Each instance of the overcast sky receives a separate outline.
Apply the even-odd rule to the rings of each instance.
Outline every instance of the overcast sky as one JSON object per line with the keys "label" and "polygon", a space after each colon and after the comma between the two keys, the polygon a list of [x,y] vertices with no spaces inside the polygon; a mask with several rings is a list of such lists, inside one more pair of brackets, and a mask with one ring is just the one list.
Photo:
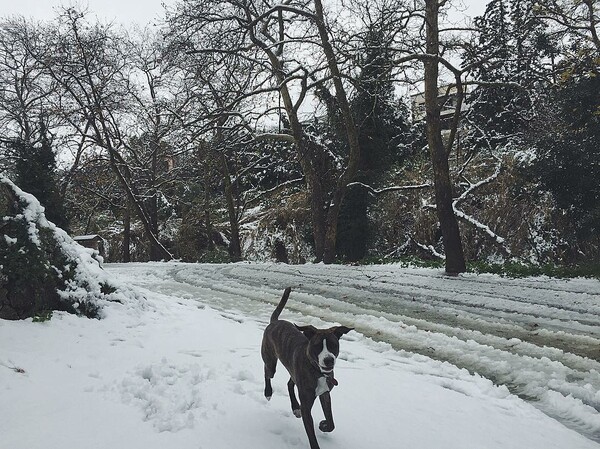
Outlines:
{"label": "overcast sky", "polygon": [[[119,22],[125,25],[135,23],[142,25],[151,24],[163,15],[164,9],[162,3],[173,4],[176,0],[80,0],[76,2],[69,0],[0,0],[0,16],[15,15],[21,15],[38,19],[46,19],[52,17],[56,8],[61,5],[67,5],[77,4],[86,6],[101,19]],[[485,5],[488,0],[457,0],[453,3],[461,9],[468,9],[469,16],[479,15],[483,13]],[[461,7],[461,3],[468,6]]]}
{"label": "overcast sky", "polygon": [[78,1],[62,0],[0,0],[0,16],[15,15],[21,15],[38,19],[46,19],[54,16],[56,8],[62,5],[78,5],[87,6],[89,10],[103,20],[115,21],[123,24],[136,23],[140,25],[150,24],[163,15],[162,3],[172,4],[174,0],[82,0]]}

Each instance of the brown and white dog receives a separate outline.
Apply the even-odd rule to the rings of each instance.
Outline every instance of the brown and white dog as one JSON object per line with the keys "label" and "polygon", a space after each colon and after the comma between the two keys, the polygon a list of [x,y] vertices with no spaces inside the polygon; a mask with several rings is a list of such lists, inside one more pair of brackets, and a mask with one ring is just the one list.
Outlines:
{"label": "brown and white dog", "polygon": [[[324,432],[334,431],[334,423],[331,408],[330,390],[337,384],[333,372],[336,359],[339,353],[339,338],[353,329],[343,326],[338,326],[327,329],[318,329],[312,326],[298,326],[287,321],[278,319],[288,299],[291,289],[287,287],[279,304],[271,316],[270,323],[264,331],[261,352],[264,363],[265,385],[265,398],[270,399],[272,395],[271,379],[275,375],[277,359],[285,366],[289,373],[288,389],[293,413],[297,417],[301,417],[312,449],[319,449],[311,413],[312,406],[318,396],[326,419],[319,423],[319,429]],[[300,402],[296,397],[294,387],[297,386]]]}

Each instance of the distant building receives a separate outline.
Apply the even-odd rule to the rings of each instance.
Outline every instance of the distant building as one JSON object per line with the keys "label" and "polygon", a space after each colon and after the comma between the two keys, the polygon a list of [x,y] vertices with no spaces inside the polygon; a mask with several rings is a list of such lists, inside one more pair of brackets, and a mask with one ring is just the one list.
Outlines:
{"label": "distant building", "polygon": [[[449,138],[451,126],[457,103],[457,87],[445,85],[438,88],[438,100],[442,106],[440,114],[442,129],[442,137],[446,143]],[[417,122],[425,119],[425,97],[424,93],[419,93],[411,96],[412,111],[413,117],[413,121]],[[462,152],[462,139],[465,129],[465,127],[459,123],[453,146],[454,152],[458,158]],[[465,85],[463,100],[461,106],[461,117],[470,107],[466,100],[468,89]]]}
{"label": "distant building", "polygon": [[86,235],[74,236],[73,239],[79,244],[87,248],[95,249],[101,255],[99,256],[105,257],[105,250],[104,239],[100,236],[96,234],[91,235]]}
{"label": "distant building", "polygon": [[[449,129],[451,125],[451,121],[457,104],[457,97],[456,99],[457,89],[455,86],[449,86],[447,85],[439,87],[438,92],[438,100],[442,104],[440,116],[441,114],[442,127],[445,129]],[[425,93],[411,94],[412,113],[414,122],[425,119]],[[464,98],[461,107],[461,113],[463,113],[469,109],[469,107]],[[468,91],[466,87],[464,88],[465,98]]]}

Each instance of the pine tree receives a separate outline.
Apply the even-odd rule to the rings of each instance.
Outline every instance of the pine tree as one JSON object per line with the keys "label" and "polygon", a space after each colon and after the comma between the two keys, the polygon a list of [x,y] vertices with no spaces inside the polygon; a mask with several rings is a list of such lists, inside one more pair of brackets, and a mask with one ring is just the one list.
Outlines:
{"label": "pine tree", "polygon": [[16,178],[15,183],[23,190],[35,196],[45,209],[46,217],[58,226],[66,230],[68,229],[68,223],[63,202],[59,195],[57,165],[55,157],[43,120],[40,127],[41,139],[38,145],[21,140],[14,141],[12,145],[17,157],[15,169]]}
{"label": "pine tree", "polygon": [[[578,239],[600,238],[600,167],[600,78],[583,76],[571,80],[553,91],[547,101],[545,119],[539,123],[535,135],[536,157],[532,169],[542,188],[552,193],[558,207],[570,216],[575,226],[575,234]],[[589,249],[589,245],[584,245],[584,252]]]}
{"label": "pine tree", "polygon": [[485,139],[478,141],[482,136],[478,133],[473,136],[476,147],[484,142],[497,146],[527,131],[532,111],[531,98],[527,91],[549,80],[550,73],[545,66],[544,59],[552,53],[553,48],[544,23],[534,12],[534,2],[530,0],[492,0],[487,6],[484,15],[475,19],[474,23],[479,32],[479,39],[465,56],[467,63],[477,60],[486,60],[485,64],[479,65],[474,77],[485,84],[474,90],[470,98],[471,106],[469,117],[478,130],[485,132]]}
{"label": "pine tree", "polygon": [[[403,104],[395,100],[394,88],[390,73],[391,53],[386,43],[386,31],[376,24],[364,36],[364,53],[359,61],[361,72],[357,82],[357,91],[351,104],[359,129],[359,141],[361,150],[359,170],[356,177],[356,181],[371,185],[380,181],[383,175],[390,167],[404,156],[401,144],[408,131],[407,118],[407,111]],[[370,234],[368,215],[368,210],[371,200],[370,195],[366,189],[358,186],[349,190],[344,200],[338,224],[337,252],[339,257],[349,261],[357,261],[365,257]]]}

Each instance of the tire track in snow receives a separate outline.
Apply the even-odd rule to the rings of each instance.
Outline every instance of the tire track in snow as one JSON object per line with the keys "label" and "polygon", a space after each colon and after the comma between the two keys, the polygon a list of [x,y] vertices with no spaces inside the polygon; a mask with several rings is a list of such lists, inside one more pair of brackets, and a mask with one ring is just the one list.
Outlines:
{"label": "tire track in snow", "polygon": [[[454,282],[455,278],[435,277],[430,274],[429,281],[442,285],[424,285],[416,289],[412,283],[396,281],[391,285],[375,285],[363,282],[357,285],[356,274],[350,278],[341,278],[334,289],[323,289],[323,277],[302,275],[283,273],[265,273],[264,267],[260,268],[251,265],[237,267],[227,274],[233,278],[239,278],[240,282],[252,282],[261,276],[271,282],[280,282],[283,274],[291,285],[306,277],[307,282],[300,282],[301,288],[319,294],[326,290],[326,297],[343,298],[378,312],[402,313],[432,321],[443,322],[452,326],[481,328],[483,332],[498,332],[499,336],[523,338],[541,344],[548,344],[569,351],[575,351],[581,355],[600,360],[600,294],[569,292],[546,304],[522,304],[525,300],[505,302],[501,291],[496,295],[478,292],[476,282],[469,281],[464,284],[449,284],[455,287],[454,291],[443,286],[447,281]],[[580,296],[589,297],[590,311],[573,313],[555,305],[578,301]],[[413,273],[401,273],[402,277],[412,277]],[[498,323],[511,324],[502,330]],[[271,270],[282,270],[281,266],[275,265]],[[538,295],[545,290],[537,287]],[[535,301],[536,296],[528,295]],[[594,312],[594,304],[598,306]],[[500,278],[503,283],[507,280]]]}
{"label": "tire track in snow", "polygon": [[445,277],[435,270],[404,269],[392,266],[358,267],[310,265],[298,266],[258,264],[209,265],[163,264],[138,264],[125,267],[141,286],[178,296],[195,298],[213,307],[225,310],[235,309],[252,316],[266,319],[286,286],[293,285],[294,293],[286,309],[324,320],[352,326],[368,337],[389,343],[396,349],[417,353],[448,362],[507,386],[512,392],[529,401],[549,415],[600,443],[600,285],[597,281],[574,281],[494,278],[486,276]]}

